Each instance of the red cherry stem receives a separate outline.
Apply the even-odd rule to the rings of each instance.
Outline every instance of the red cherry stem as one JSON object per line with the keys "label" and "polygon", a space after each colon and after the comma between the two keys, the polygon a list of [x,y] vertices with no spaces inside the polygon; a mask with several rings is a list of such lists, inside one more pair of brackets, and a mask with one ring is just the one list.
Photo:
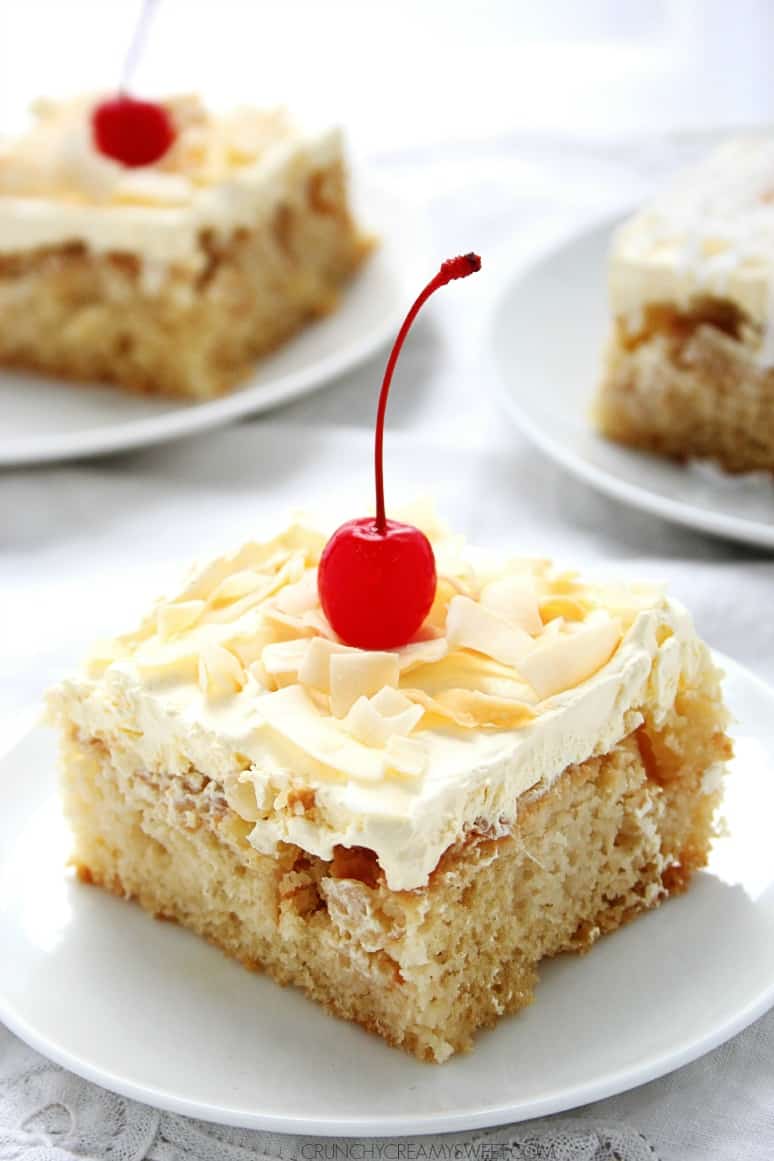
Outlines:
{"label": "red cherry stem", "polygon": [[159,0],[143,0],[135,25],[131,41],[122,67],[119,94],[125,95],[134,75],[146,42],[149,28]]}
{"label": "red cherry stem", "polygon": [[465,277],[481,269],[481,258],[473,252],[444,261],[436,275],[421,292],[408,312],[394,343],[387,363],[379,397],[376,422],[374,456],[376,499],[376,529],[382,536],[386,531],[386,516],[384,494],[383,461],[383,443],[386,409],[393,373],[405,339],[421,307],[434,292],[451,281]]}

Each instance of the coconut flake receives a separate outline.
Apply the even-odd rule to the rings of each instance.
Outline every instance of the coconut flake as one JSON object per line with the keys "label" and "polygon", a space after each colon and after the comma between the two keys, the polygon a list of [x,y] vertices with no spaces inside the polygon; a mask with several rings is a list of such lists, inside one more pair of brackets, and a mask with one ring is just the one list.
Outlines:
{"label": "coconut flake", "polygon": [[468,590],[455,578],[439,575],[437,581],[436,591],[433,603],[424,623],[424,628],[440,636],[444,635],[449,603],[455,595],[469,595]]}
{"label": "coconut flake", "polygon": [[337,642],[337,637],[333,629],[321,608],[317,607],[309,610],[301,614],[301,622],[305,630],[311,629],[316,633],[332,641]]}
{"label": "coconut flake", "polygon": [[267,577],[251,569],[243,569],[227,575],[213,590],[209,595],[208,602],[211,607],[217,607],[234,602],[251,593],[266,583]]}
{"label": "coconut flake", "polygon": [[400,672],[398,657],[396,653],[347,649],[331,652],[329,663],[331,710],[335,717],[343,717],[360,696],[370,697],[386,686],[398,686]]}
{"label": "coconut flake", "polygon": [[410,643],[397,651],[401,673],[407,673],[419,666],[440,661],[447,655],[449,648],[446,638],[442,637],[437,637]]}
{"label": "coconut flake", "polygon": [[450,647],[461,646],[481,653],[505,664],[516,667],[533,646],[533,640],[524,629],[510,624],[480,604],[465,596],[456,596],[450,601],[446,624],[446,636]]}
{"label": "coconut flake", "polygon": [[[421,706],[415,704],[396,690],[386,687],[371,699],[364,696],[359,697],[350,709],[343,722],[344,726],[350,734],[365,745],[377,748],[384,748],[392,736],[408,736],[420,721],[424,712]],[[395,702],[390,697],[382,698],[380,694],[394,694]]]}
{"label": "coconut flake", "polygon": [[378,712],[387,717],[399,715],[413,704],[402,691],[391,686],[385,686],[370,698],[371,703]]}
{"label": "coconut flake", "polygon": [[289,614],[269,605],[261,610],[262,614],[269,623],[280,627],[280,631],[290,631],[297,636],[309,638],[319,635],[320,630],[312,624],[308,622],[305,618],[312,615],[307,613],[300,616],[295,614]]}
{"label": "coconut flake", "polygon": [[462,649],[456,649],[438,662],[417,667],[405,678],[405,683],[423,690],[432,696],[445,690],[457,688],[477,690],[489,694],[517,700],[528,701],[535,697],[531,688],[512,668],[482,654]]}
{"label": "coconut flake", "polygon": [[433,697],[420,689],[408,689],[404,691],[407,697],[423,708],[426,713],[451,722],[460,728],[474,730],[485,728],[519,729],[534,718],[535,712],[527,703],[474,690],[454,688],[441,691]]}
{"label": "coconut flake", "polygon": [[[284,562],[278,570],[270,575],[255,573],[260,582],[250,591],[235,599],[229,604],[223,604],[208,611],[206,619],[211,623],[219,623],[237,620],[247,612],[259,605],[263,605],[269,598],[289,584],[297,582],[303,574],[305,567],[305,559],[302,553],[289,554],[284,553]],[[224,579],[224,585],[238,573]],[[246,580],[240,580],[239,584],[248,584]]]}
{"label": "coconut flake", "polygon": [[484,587],[481,594],[481,605],[511,624],[519,627],[529,634],[534,636],[542,630],[542,623],[536,589],[531,577],[523,575],[509,575],[491,582]]}
{"label": "coconut flake", "polygon": [[460,728],[471,729],[476,728],[477,724],[473,716],[469,713],[464,713],[445,705],[437,698],[432,696],[422,689],[414,688],[408,688],[403,691],[409,699],[421,707],[426,714],[440,718],[444,721],[452,723]]}
{"label": "coconut flake", "polygon": [[153,682],[172,682],[195,681],[199,667],[200,647],[189,637],[183,637],[174,644],[138,650],[134,658],[134,663],[141,678]]}
{"label": "coconut flake", "polygon": [[330,662],[334,653],[360,652],[338,642],[334,642],[322,637],[316,637],[308,642],[304,658],[298,672],[298,679],[302,685],[309,686],[325,692],[330,692],[331,684],[331,671]]}
{"label": "coconut flake", "polygon": [[587,599],[558,594],[542,597],[539,603],[540,617],[544,623],[549,624],[558,619],[573,622],[583,621],[589,613],[592,607]]}
{"label": "coconut flake", "polygon": [[520,663],[520,672],[542,699],[571,688],[590,677],[610,659],[621,638],[620,623],[603,613],[599,618],[593,616],[584,624],[578,626],[575,632],[555,636],[550,642],[539,645]]}
{"label": "coconut flake", "polygon": [[289,584],[278,593],[275,600],[276,607],[286,613],[300,615],[313,609],[318,605],[317,574],[316,569],[308,569],[297,583]]}
{"label": "coconut flake", "polygon": [[246,678],[243,668],[233,653],[215,642],[205,642],[200,648],[198,667],[198,683],[200,688],[207,696],[220,697],[237,692],[244,686]]}
{"label": "coconut flake", "polygon": [[319,711],[305,689],[296,683],[257,699],[256,706],[266,725],[305,754],[344,777],[350,777],[359,781],[376,782],[383,777],[383,756],[381,752],[365,746],[349,735],[337,721]]}
{"label": "coconut flake", "polygon": [[255,623],[248,626],[241,626],[239,631],[222,639],[222,644],[234,654],[245,668],[261,658],[264,649],[277,640],[273,625],[264,624],[260,618],[256,618]]}
{"label": "coconut flake", "polygon": [[193,600],[183,602],[167,604],[160,606],[156,613],[157,631],[160,638],[165,641],[191,627],[199,618],[206,607],[206,603],[201,600]]}
{"label": "coconut flake", "polygon": [[107,640],[103,639],[95,643],[87,660],[85,668],[88,676],[94,678],[101,677],[109,666],[114,662],[129,656],[129,649],[118,639]]}
{"label": "coconut flake", "polygon": [[299,671],[305,659],[310,643],[308,639],[300,638],[282,642],[270,643],[263,648],[260,659],[266,673],[277,679],[279,684],[283,684],[291,680],[297,680]]}

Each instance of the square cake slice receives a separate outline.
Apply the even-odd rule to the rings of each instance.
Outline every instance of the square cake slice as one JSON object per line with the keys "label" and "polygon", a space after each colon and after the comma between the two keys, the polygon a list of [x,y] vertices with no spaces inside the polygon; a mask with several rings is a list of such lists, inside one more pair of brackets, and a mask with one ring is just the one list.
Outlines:
{"label": "square cake slice", "polygon": [[541,960],[561,952],[586,950],[601,936],[682,889],[707,859],[724,764],[730,753],[718,671],[684,609],[653,587],[591,584],[540,560],[507,559],[471,552],[439,527],[427,527],[438,565],[437,598],[417,639],[399,650],[363,651],[337,641],[318,603],[317,569],[325,537],[298,524],[266,543],[250,543],[192,574],[180,591],[157,605],[137,630],[97,648],[80,675],[50,692],[50,715],[61,730],[62,786],[78,875],[198,932],[249,967],[259,968],[424,1060],[441,1061],[471,1045],[474,1032],[531,1002]]}
{"label": "square cake slice", "polygon": [[173,98],[162,104],[176,135],[169,149],[153,164],[127,166],[97,151],[92,123],[96,98],[83,98],[65,103],[39,102],[36,122],[27,135],[0,148],[0,365],[82,380],[112,382],[137,391],[205,399],[228,390],[248,374],[256,358],[280,344],[311,319],[335,309],[342,289],[371,246],[356,225],[350,207],[347,170],[340,133],[336,129],[313,135],[302,133],[283,111],[242,110],[216,117],[195,98]]}
{"label": "square cake slice", "polygon": [[756,138],[729,143],[675,181],[666,192],[620,227],[614,238],[608,267],[613,328],[595,408],[597,426],[612,440],[678,459],[710,459],[728,472],[774,471],[774,138]]}

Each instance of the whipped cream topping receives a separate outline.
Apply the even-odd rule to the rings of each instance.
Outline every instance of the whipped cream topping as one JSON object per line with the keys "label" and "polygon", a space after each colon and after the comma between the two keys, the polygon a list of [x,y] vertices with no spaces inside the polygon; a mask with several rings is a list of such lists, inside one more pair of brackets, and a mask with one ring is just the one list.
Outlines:
{"label": "whipped cream topping", "polygon": [[305,136],[283,110],[240,109],[218,116],[207,111],[196,97],[175,97],[162,102],[170,113],[178,136],[169,151],[154,164],[130,169],[98,152],[91,133],[91,112],[103,97],[93,94],[65,102],[39,101],[34,108],[35,122],[27,133],[13,142],[0,143],[0,252],[10,253],[80,241],[95,252],[129,252],[141,258],[166,263],[202,265],[206,260],[199,238],[205,229],[226,236],[241,227],[252,227],[281,200],[295,174],[325,165],[342,155],[341,137],[337,130]]}
{"label": "whipped cream topping", "polygon": [[367,653],[337,641],[317,602],[316,571],[325,538],[317,531],[295,524],[268,543],[252,543],[194,573],[175,597],[160,602],[137,630],[97,648],[80,676],[51,691],[53,715],[106,742],[113,756],[158,773],[184,773],[192,766],[223,783],[228,803],[244,821],[249,842],[266,854],[287,842],[328,860],[339,845],[373,850],[392,890],[424,886],[444,851],[472,830],[501,834],[515,819],[521,794],[547,787],[568,766],[609,750],[642,722],[644,704],[658,725],[672,706],[679,686],[707,664],[707,654],[684,610],[652,587],[593,586],[540,560],[498,559],[475,554],[433,522],[423,527],[434,545],[439,573],[438,596],[419,637],[402,649]]}
{"label": "whipped cream topping", "polygon": [[753,333],[749,337],[758,363],[768,367],[774,363],[774,138],[749,138],[728,143],[712,153],[706,160],[682,174],[657,198],[619,228],[615,236],[611,256],[609,278],[612,311],[636,332],[642,309],[649,304],[674,304],[684,310],[703,297],[716,297],[733,302],[741,310]]}

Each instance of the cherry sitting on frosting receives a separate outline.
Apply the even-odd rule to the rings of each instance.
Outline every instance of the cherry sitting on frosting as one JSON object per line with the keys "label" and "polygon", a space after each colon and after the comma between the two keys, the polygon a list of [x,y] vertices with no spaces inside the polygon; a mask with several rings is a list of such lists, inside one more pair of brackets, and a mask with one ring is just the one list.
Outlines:
{"label": "cherry sitting on frosting", "polygon": [[117,96],[106,100],[97,105],[92,114],[92,132],[96,148],[104,155],[129,167],[138,167],[152,164],[164,156],[174,142],[176,134],[172,119],[164,106],[151,102],[139,100],[122,93]]}
{"label": "cherry sitting on frosting", "polygon": [[386,407],[393,372],[405,338],[419,310],[432,293],[450,281],[467,276],[481,269],[481,259],[474,253],[447,260],[414,302],[399,332],[387,363],[378,403],[375,439],[376,516],[349,521],[335,532],[324,548],[318,570],[318,589],[322,607],[332,627],[344,643],[364,649],[392,649],[408,643],[420,628],[432,605],[436,590],[436,571],[433,550],[425,534],[413,526],[386,519],[383,474],[383,441]]}

